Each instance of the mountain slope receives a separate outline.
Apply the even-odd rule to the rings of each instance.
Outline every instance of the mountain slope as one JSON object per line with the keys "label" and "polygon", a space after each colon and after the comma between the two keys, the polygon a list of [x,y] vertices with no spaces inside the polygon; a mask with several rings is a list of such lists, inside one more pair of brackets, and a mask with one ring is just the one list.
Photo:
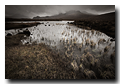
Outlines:
{"label": "mountain slope", "polygon": [[40,17],[36,16],[38,17],[33,17],[33,19],[74,19],[72,20],[76,19],[85,18],[96,16],[95,15],[89,14],[85,14],[79,11],[69,11],[65,13],[61,13],[57,15],[44,17]]}
{"label": "mountain slope", "polygon": [[29,17],[21,14],[16,14],[9,16],[4,16],[7,18],[27,18]]}
{"label": "mountain slope", "polygon": [[112,13],[108,13],[100,15],[94,17],[93,19],[100,20],[115,20],[115,12],[110,12]]}

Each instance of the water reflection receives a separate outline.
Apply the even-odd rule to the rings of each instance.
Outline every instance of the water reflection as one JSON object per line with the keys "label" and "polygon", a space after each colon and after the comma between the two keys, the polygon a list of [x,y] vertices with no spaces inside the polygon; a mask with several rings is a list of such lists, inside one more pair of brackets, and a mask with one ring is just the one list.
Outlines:
{"label": "water reflection", "polygon": [[[76,60],[79,65],[80,63],[80,57],[84,55],[85,54],[90,53],[94,55],[97,58],[104,56],[105,59],[109,61],[111,61],[107,59],[111,57],[110,56],[115,50],[115,41],[110,41],[111,37],[109,37],[105,34],[98,31],[92,30],[87,30],[78,28],[75,26],[67,24],[68,21],[40,21],[44,23],[45,24],[41,24],[36,27],[36,26],[28,28],[28,29],[30,32],[31,33],[30,36],[25,39],[24,39],[20,41],[24,44],[28,43],[30,44],[34,43],[36,44],[41,43],[45,43],[45,44],[50,46],[53,49],[58,52],[62,55],[64,55],[72,60]],[[25,30],[26,30],[26,28],[21,30],[19,29],[7,30],[5,35],[8,35],[6,34],[10,33],[14,35]]]}

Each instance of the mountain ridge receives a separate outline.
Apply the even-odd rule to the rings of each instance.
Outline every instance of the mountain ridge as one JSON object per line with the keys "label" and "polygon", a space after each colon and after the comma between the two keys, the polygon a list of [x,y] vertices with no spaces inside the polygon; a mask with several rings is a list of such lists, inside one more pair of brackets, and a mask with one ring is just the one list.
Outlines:
{"label": "mountain ridge", "polygon": [[69,11],[65,13],[61,13],[56,15],[43,17],[37,16],[38,17],[33,17],[33,19],[63,19],[72,20],[70,19],[74,20],[85,19],[105,19],[103,20],[107,19],[111,19],[109,18],[114,19],[115,19],[115,12],[105,13],[107,14],[96,15],[89,13],[85,13],[78,11]]}
{"label": "mountain ridge", "polygon": [[77,19],[84,16],[84,17],[87,16],[93,16],[90,14],[85,14],[79,11],[69,11],[65,13],[60,13],[56,15],[43,17],[38,16],[40,17],[33,17],[33,19]]}
{"label": "mountain ridge", "polygon": [[62,20],[115,20],[115,12],[112,12],[99,15],[95,15],[87,12],[81,11],[83,12],[77,11],[68,11],[65,13],[61,13],[51,16],[42,17],[38,16],[38,15],[32,18],[30,18],[22,17],[22,15],[15,15],[14,17],[16,16],[16,18],[11,17],[6,17],[5,15],[5,21],[12,21],[16,20],[20,21],[24,20],[23,21],[25,20],[26,21],[33,21],[31,20],[36,21],[52,20],[50,21],[55,20],[53,21],[57,20],[55,21]]}

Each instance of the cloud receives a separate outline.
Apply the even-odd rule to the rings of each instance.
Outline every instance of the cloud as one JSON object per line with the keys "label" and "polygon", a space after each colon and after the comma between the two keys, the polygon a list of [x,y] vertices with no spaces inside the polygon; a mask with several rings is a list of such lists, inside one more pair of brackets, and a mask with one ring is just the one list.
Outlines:
{"label": "cloud", "polygon": [[95,14],[101,14],[115,11],[115,6],[113,5],[96,5],[92,6],[88,6],[88,8],[86,10],[87,12]]}
{"label": "cloud", "polygon": [[35,16],[49,16],[61,13],[64,13],[71,10],[76,10],[88,12],[88,13],[99,14],[112,11],[115,11],[115,6],[113,5],[6,5],[5,8],[5,16],[13,16],[17,14],[17,15],[19,14],[25,16],[31,17],[31,18]]}

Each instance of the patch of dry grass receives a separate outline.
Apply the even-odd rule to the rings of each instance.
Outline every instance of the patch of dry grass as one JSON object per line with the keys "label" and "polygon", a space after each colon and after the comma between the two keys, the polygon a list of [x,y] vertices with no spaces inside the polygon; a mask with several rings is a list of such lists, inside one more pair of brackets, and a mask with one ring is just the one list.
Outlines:
{"label": "patch of dry grass", "polygon": [[8,79],[70,79],[68,78],[72,79],[72,78],[71,74],[68,73],[72,72],[70,70],[68,71],[66,70],[67,66],[71,63],[66,63],[70,61],[63,62],[65,61],[61,60],[60,60],[58,55],[57,54],[53,54],[44,44],[40,44],[38,45],[34,45],[30,46],[32,45],[19,46],[8,48],[6,48],[5,59],[5,78]]}
{"label": "patch of dry grass", "polygon": [[32,23],[5,23],[5,30],[13,29],[22,28],[28,27],[37,26],[38,24],[42,24],[38,22],[34,22]]}
{"label": "patch of dry grass", "polygon": [[[69,55],[68,57],[60,53],[53,52],[49,47],[42,43],[37,45],[31,44],[33,45],[22,45],[20,41],[23,37],[23,35],[21,34],[17,34],[19,35],[5,37],[5,77],[7,79],[115,79],[115,64],[114,64],[112,59],[115,59],[115,52],[111,55],[111,59],[112,63],[110,64],[105,64],[105,59],[103,58],[100,59],[88,52],[88,48],[86,48],[84,49],[84,53],[81,57],[80,55],[80,63],[78,66],[77,62],[73,61],[71,57],[72,55],[73,57],[73,52],[69,54],[70,56]],[[69,49],[69,47],[65,47],[67,51],[66,54],[68,55],[68,50],[69,52],[72,48],[72,45]],[[81,43],[80,48],[82,48],[82,44]],[[16,46],[15,44],[16,42]],[[91,42],[92,44],[92,41]]]}

